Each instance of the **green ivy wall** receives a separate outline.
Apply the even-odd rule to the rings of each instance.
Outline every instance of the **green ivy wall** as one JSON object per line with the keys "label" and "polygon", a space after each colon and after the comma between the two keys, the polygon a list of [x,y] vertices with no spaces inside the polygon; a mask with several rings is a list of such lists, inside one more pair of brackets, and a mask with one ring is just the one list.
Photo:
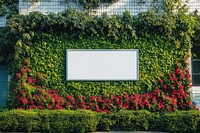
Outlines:
{"label": "green ivy wall", "polygon": [[[70,94],[73,95],[97,95],[114,94],[119,95],[127,92],[132,93],[143,93],[154,89],[153,85],[155,81],[168,74],[175,69],[174,65],[177,60],[185,70],[184,59],[190,57],[191,40],[190,38],[193,33],[194,21],[194,17],[180,13],[176,14],[170,13],[164,13],[161,15],[157,15],[152,11],[135,16],[131,16],[127,11],[121,16],[114,15],[110,17],[104,14],[102,17],[90,16],[86,13],[69,10],[58,15],[52,14],[46,16],[39,13],[32,13],[27,16],[19,15],[11,18],[9,25],[9,37],[13,39],[9,40],[17,43],[13,45],[15,52],[9,55],[12,62],[10,65],[10,72],[13,73],[13,78],[15,78],[14,74],[18,72],[24,61],[28,59],[33,73],[41,72],[47,76],[47,82],[46,87],[52,89],[58,89],[63,96]],[[66,81],[66,49],[139,49],[139,81],[134,81],[88,82],[78,82]]]}
{"label": "green ivy wall", "polygon": [[[36,72],[40,72],[44,73],[47,77],[48,83],[48,88],[57,89],[62,90],[63,93],[71,94],[84,95],[91,95],[114,94],[118,94],[128,92],[133,93],[139,93],[153,90],[152,85],[153,81],[159,78],[173,70],[173,65],[176,60],[181,60],[178,58],[184,58],[188,51],[186,50],[181,51],[181,53],[177,52],[176,46],[159,37],[144,38],[140,38],[124,42],[112,42],[103,38],[91,38],[76,40],[69,39],[65,36],[58,36],[49,34],[45,34],[47,37],[44,38],[32,45],[28,53],[32,68]],[[115,82],[117,81],[109,82],[72,82],[66,81],[66,49],[139,49],[139,81],[125,81]]]}

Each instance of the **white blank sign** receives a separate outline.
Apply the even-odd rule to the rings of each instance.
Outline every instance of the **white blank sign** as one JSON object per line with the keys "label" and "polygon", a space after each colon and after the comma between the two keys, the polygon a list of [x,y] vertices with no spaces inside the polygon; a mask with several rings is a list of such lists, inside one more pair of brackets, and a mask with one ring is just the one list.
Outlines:
{"label": "white blank sign", "polygon": [[122,80],[120,81],[131,80],[138,80],[139,75],[138,66],[138,50],[134,49],[124,50],[100,50],[94,49],[96,50],[67,50],[66,59],[67,68],[66,70],[67,74],[66,77],[68,81],[112,81],[117,81]]}

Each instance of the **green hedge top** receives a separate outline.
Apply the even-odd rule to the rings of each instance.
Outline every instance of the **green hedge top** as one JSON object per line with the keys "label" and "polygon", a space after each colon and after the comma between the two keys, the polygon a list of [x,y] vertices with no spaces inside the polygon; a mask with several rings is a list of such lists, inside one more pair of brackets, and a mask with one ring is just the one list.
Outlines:
{"label": "green hedge top", "polygon": [[51,110],[30,110],[26,111],[18,110],[13,110],[9,111],[5,111],[0,113],[0,131],[15,132],[51,132],[49,133],[58,132],[65,132],[72,133],[74,132],[79,133],[99,131],[119,130],[124,131],[163,131],[175,133],[198,133],[200,129],[200,111],[179,111],[172,113],[166,113],[162,114],[156,113],[152,113],[145,110],[141,111],[131,111],[123,110],[119,112],[108,115],[104,113],[99,114],[90,111],[80,110],[73,111],[65,110],[49,111]]}

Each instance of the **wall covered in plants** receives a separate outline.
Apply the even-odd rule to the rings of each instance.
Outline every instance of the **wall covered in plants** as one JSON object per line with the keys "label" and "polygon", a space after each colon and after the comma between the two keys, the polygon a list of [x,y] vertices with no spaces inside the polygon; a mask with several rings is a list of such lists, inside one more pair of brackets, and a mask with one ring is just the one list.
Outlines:
{"label": "wall covered in plants", "polygon": [[[68,95],[77,97],[80,96],[104,96],[132,94],[151,92],[163,88],[169,88],[168,96],[172,96],[173,90],[180,89],[181,86],[185,86],[184,91],[187,95],[183,101],[175,100],[183,104],[191,105],[190,92],[189,93],[190,81],[190,75],[187,76],[188,72],[186,61],[190,55],[189,51],[191,47],[191,35],[193,34],[194,18],[181,12],[176,14],[170,13],[165,13],[158,15],[152,11],[133,16],[126,12],[121,16],[115,15],[110,17],[105,14],[101,17],[93,16],[89,16],[87,13],[68,10],[57,15],[53,14],[47,15],[43,15],[39,13],[32,13],[28,16],[18,15],[12,17],[8,25],[10,41],[15,42],[12,47],[14,48],[14,53],[10,54],[10,71],[12,75],[11,90],[11,101],[15,102],[16,95],[22,98],[19,102],[11,106],[19,106],[25,108],[29,108],[23,98],[29,99],[34,99],[38,102],[37,107],[41,105],[32,94],[39,94],[33,90],[40,88],[44,90],[56,90],[61,98]],[[66,73],[66,49],[139,49],[139,81],[85,82],[67,82],[65,77]],[[42,102],[49,106],[50,104],[46,98],[47,102]],[[175,80],[171,79],[174,72]],[[25,68],[22,67],[25,62]],[[31,94],[29,98],[26,95]],[[42,78],[38,72],[42,74]],[[30,63],[27,66],[27,61]],[[162,81],[163,85],[159,83]]]}

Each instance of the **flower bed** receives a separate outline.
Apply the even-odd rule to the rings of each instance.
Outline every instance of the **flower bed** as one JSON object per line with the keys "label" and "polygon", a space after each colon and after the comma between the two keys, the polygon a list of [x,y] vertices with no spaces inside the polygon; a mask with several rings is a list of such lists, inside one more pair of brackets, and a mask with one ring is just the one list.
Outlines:
{"label": "flower bed", "polygon": [[56,110],[61,109],[70,109],[74,110],[79,109],[84,109],[91,110],[97,112],[105,112],[109,114],[111,112],[118,111],[122,109],[133,110],[147,110],[155,112],[157,111],[162,112],[172,112],[178,110],[185,110],[196,109],[192,102],[190,89],[191,83],[190,73],[186,69],[182,70],[178,65],[180,63],[176,62],[175,70],[165,77],[162,78],[154,83],[155,88],[152,92],[148,92],[141,94],[127,94],[129,93],[118,95],[90,96],[72,96],[74,95],[61,96],[57,90],[46,89],[45,85],[46,81],[45,80],[46,76],[40,73],[36,73],[36,75],[34,75],[28,65],[28,61],[26,61],[19,72],[15,76],[15,85],[13,90],[14,92],[12,97],[14,101],[13,103],[15,108],[26,109],[52,109]]}

